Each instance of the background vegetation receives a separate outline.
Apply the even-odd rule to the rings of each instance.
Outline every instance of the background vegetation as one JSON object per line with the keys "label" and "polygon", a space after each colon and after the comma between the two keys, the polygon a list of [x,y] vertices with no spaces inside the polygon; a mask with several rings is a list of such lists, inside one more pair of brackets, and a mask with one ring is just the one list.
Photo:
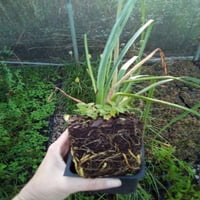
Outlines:
{"label": "background vegetation", "polygon": [[[88,103],[93,98],[91,84],[84,65],[78,66],[67,66],[62,68],[36,67],[17,67],[0,65],[0,187],[0,200],[8,200],[19,191],[32,175],[40,162],[48,146],[49,132],[49,118],[56,112],[62,111],[72,114],[75,107],[74,102],[59,95],[57,100],[47,103],[47,99],[55,85],[59,85],[70,94]],[[175,110],[167,110],[162,107],[157,107],[149,112],[148,119],[147,133],[145,141],[146,149],[147,170],[145,178],[141,181],[135,194],[123,195],[117,195],[86,193],[80,193],[72,195],[67,199],[105,200],[109,199],[118,200],[144,200],[197,200],[200,195],[200,189],[194,179],[194,171],[192,167],[197,156],[199,145],[195,144],[199,141],[197,134],[199,120],[191,115],[187,116],[186,120],[179,121],[166,129],[162,135],[159,131],[169,121],[168,117],[174,117]],[[66,0],[46,0],[42,1],[36,0],[20,0],[16,1],[2,0],[0,4],[0,60],[7,59],[41,61],[54,61],[63,62],[62,58],[68,58],[67,62],[73,61],[70,53],[72,49],[71,40],[66,9]],[[178,0],[174,1],[158,0],[145,0],[145,14],[147,19],[153,18],[156,22],[152,34],[148,48],[160,47],[164,48],[168,55],[193,55],[199,42],[200,28],[199,30],[200,0]],[[114,21],[113,8],[116,2],[115,0],[93,0],[73,0],[79,49],[83,48],[83,34],[88,33],[90,52],[96,61],[95,53],[102,50]],[[192,106],[191,99],[196,99],[199,104],[199,96],[190,96],[191,92],[198,94],[193,88],[185,88],[177,84],[167,87],[172,89],[176,87],[179,90],[162,97],[164,100],[170,97],[176,102],[186,104]],[[133,33],[141,25],[139,5],[143,1],[138,1],[137,6],[126,28],[122,40]],[[187,62],[186,69],[194,70]],[[182,66],[176,65],[173,69],[179,70]],[[142,102],[138,102],[141,107],[145,106]],[[176,93],[180,94],[176,100],[175,96]],[[164,94],[154,93],[160,97]],[[132,53],[138,50],[135,46]],[[194,74],[198,74],[195,69]],[[190,138],[187,137],[190,132]],[[188,128],[193,125],[192,129]]]}
{"label": "background vegetation", "polygon": [[[26,60],[40,60],[57,61],[58,57],[66,59],[68,52],[72,50],[72,45],[65,0],[46,0],[42,1],[38,0],[20,0],[16,1],[4,0],[0,2],[0,48],[6,46],[14,50],[16,55],[15,59]],[[145,0],[145,7],[146,19],[154,19],[156,22],[147,48],[151,50],[157,47],[163,48],[168,55],[194,55],[199,43],[199,39],[200,31],[199,27],[200,9],[200,0],[195,0],[191,1],[187,0]],[[89,40],[89,45],[90,49],[101,51],[115,19],[115,15],[113,9],[116,5],[116,0],[104,0],[100,1],[96,0],[72,0],[73,4],[76,30],[80,52],[83,48],[83,34],[87,33]],[[129,22],[125,30],[123,38],[131,35],[141,24],[141,7],[142,0],[139,0],[137,5]]]}
{"label": "background vegetation", "polygon": [[48,143],[50,130],[49,122],[50,116],[54,115],[55,106],[55,102],[47,103],[47,97],[56,83],[60,78],[59,73],[55,73],[55,70],[47,68],[45,70],[42,68],[26,68],[20,67],[20,69],[15,67],[9,67],[1,64],[0,69],[0,148],[0,199],[3,200],[10,199],[27,181],[31,177],[41,161],[46,150]]}

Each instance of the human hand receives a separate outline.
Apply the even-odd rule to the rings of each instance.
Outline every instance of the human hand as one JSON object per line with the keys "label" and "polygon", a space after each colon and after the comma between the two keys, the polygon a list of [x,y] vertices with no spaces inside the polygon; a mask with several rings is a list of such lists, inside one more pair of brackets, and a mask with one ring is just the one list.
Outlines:
{"label": "human hand", "polygon": [[89,191],[105,189],[116,187],[118,187],[121,185],[121,181],[119,179],[103,178],[97,178],[93,179],[77,177],[69,177],[63,176],[64,170],[66,166],[64,159],[69,151],[69,147],[68,130],[64,130],[66,131],[52,144],[50,146],[45,157],[40,165],[38,169],[33,177],[13,200],[63,200],[69,195],[76,192],[83,191]]}

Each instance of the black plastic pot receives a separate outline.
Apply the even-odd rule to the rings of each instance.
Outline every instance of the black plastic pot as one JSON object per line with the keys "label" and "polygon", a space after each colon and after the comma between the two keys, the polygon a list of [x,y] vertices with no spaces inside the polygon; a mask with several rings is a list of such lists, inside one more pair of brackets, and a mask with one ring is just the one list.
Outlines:
{"label": "black plastic pot", "polygon": [[[137,174],[133,175],[119,176],[115,176],[105,177],[108,178],[117,178],[121,180],[122,184],[120,187],[116,188],[94,191],[97,192],[101,193],[118,194],[116,193],[123,194],[132,193],[136,191],[137,186],[139,179],[143,178],[145,174],[145,169],[144,152],[144,148],[142,151],[142,162],[140,171]],[[64,174],[64,176],[76,177],[80,177],[76,172],[74,164],[72,160],[72,158],[71,154],[69,154],[67,162],[66,167]]]}

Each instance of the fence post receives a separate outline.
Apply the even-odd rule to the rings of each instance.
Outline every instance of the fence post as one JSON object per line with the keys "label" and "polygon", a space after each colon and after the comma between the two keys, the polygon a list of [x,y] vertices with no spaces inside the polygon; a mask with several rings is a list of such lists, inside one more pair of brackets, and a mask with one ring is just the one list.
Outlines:
{"label": "fence post", "polygon": [[78,45],[77,44],[76,34],[74,21],[74,17],[72,5],[71,0],[67,0],[67,10],[69,21],[70,28],[72,40],[73,50],[75,62],[78,64],[79,62]]}

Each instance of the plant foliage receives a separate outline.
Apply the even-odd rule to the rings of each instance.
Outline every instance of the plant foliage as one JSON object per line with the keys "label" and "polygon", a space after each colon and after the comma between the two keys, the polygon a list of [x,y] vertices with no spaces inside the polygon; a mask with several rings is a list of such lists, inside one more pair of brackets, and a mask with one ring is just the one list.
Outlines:
{"label": "plant foliage", "polygon": [[28,69],[17,69],[3,65],[4,66],[0,66],[0,111],[0,185],[1,183],[0,192],[0,200],[6,200],[11,199],[33,174],[44,155],[45,151],[45,144],[48,140],[48,136],[49,116],[53,114],[55,107],[55,103],[46,103],[47,96],[54,85],[53,82],[59,78],[55,76],[55,73],[50,73],[55,77],[52,77],[51,82],[49,82],[47,73],[42,71],[30,68]]}
{"label": "plant foliage", "polygon": [[[90,56],[88,48],[87,36],[85,34],[84,39],[85,49],[89,75],[91,78],[92,84],[96,97],[96,101],[87,105],[78,105],[81,114],[86,114],[93,118],[101,115],[105,120],[122,112],[130,112],[135,105],[131,105],[132,99],[141,99],[149,103],[149,101],[175,107],[192,113],[200,117],[200,113],[194,110],[178,105],[169,102],[163,101],[145,96],[151,89],[159,86],[171,81],[176,80],[180,81],[193,86],[194,87],[200,87],[198,79],[187,77],[179,77],[167,76],[167,69],[164,54],[161,49],[157,48],[144,58],[140,59],[152,28],[153,20],[150,20],[143,24],[128,41],[123,48],[119,52],[119,38],[130,16],[136,1],[134,0],[128,0],[123,7],[120,0],[118,5],[121,9],[120,15],[118,11],[118,16],[109,36],[99,63],[99,65],[96,78],[94,75],[92,66],[90,60]],[[164,76],[159,76],[139,75],[138,72],[145,62],[147,61],[157,52],[159,51],[164,72]],[[127,60],[125,58],[127,52],[136,40],[141,37],[144,39],[143,43],[139,52],[139,56],[134,55],[133,57]],[[140,85],[149,80],[148,86],[145,87],[133,94],[132,91],[133,90],[132,85],[140,84]],[[104,113],[104,108],[105,110],[105,116]]]}

